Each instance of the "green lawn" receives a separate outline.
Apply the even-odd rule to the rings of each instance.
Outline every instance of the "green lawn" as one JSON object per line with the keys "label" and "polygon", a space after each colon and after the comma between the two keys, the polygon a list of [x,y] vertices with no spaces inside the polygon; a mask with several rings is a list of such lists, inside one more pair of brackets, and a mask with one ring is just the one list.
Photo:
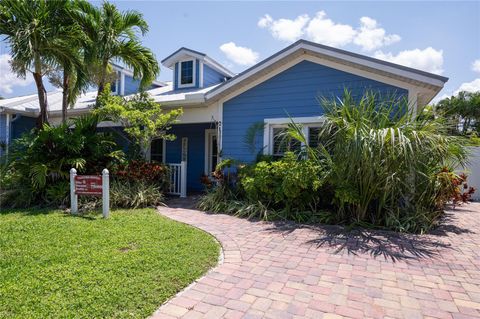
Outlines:
{"label": "green lawn", "polygon": [[0,212],[0,318],[144,318],[150,315],[167,299],[199,277],[218,262],[219,245],[211,236],[197,229],[170,220],[159,215],[152,209],[114,211],[106,221],[99,216],[83,217],[73,217],[58,211],[21,210]]}

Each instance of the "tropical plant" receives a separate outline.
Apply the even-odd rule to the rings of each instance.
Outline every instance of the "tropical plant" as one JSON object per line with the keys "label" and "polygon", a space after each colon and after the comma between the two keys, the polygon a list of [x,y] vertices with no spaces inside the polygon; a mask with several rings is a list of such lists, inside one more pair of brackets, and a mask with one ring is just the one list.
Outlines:
{"label": "tropical plant", "polygon": [[140,12],[132,11],[120,12],[115,5],[108,2],[104,2],[100,9],[86,2],[82,2],[78,4],[82,10],[77,11],[75,18],[80,24],[90,39],[91,46],[87,47],[86,54],[92,63],[98,66],[99,71],[98,80],[98,97],[103,92],[108,77],[109,64],[115,61],[120,61],[133,70],[135,78],[141,79],[141,88],[145,88],[155,79],[159,72],[159,66],[152,51],[142,45],[138,35],[145,35],[148,31],[148,25]]}
{"label": "tropical plant", "polygon": [[110,168],[119,163],[123,160],[123,152],[118,147],[110,134],[97,132],[95,127],[103,119],[97,115],[85,115],[67,123],[56,126],[45,124],[43,129],[38,132],[32,132],[24,135],[13,143],[8,163],[4,167],[0,176],[0,182],[3,188],[0,197],[0,205],[13,206],[28,206],[32,204],[59,204],[64,203],[69,189],[64,185],[69,177],[69,171],[73,166],[81,174],[99,174],[105,167]]}
{"label": "tropical plant", "polygon": [[480,133],[480,91],[476,92],[469,92],[461,91],[457,95],[446,98],[438,102],[436,106],[436,111],[441,115],[452,120],[455,125],[452,128],[454,133],[460,134],[464,135],[471,132],[475,132]]}
{"label": "tropical plant", "polygon": [[119,96],[114,96],[110,94],[109,83],[106,88],[99,98],[99,107],[93,112],[102,116],[115,122],[122,124],[126,133],[132,138],[133,142],[137,145],[142,157],[144,157],[146,150],[148,150],[153,139],[160,139],[171,140],[176,139],[174,135],[168,133],[168,131],[182,113],[182,109],[174,109],[166,112],[162,109],[161,105],[157,103],[146,93],[141,93],[129,99],[125,99]]}
{"label": "tropical plant", "polygon": [[0,34],[9,46],[12,57],[11,62],[12,70],[20,77],[25,77],[28,72],[32,73],[37,89],[40,108],[38,127],[42,128],[44,123],[48,123],[48,101],[43,79],[53,69],[57,68],[61,65],[82,66],[76,51],[78,39],[82,37],[82,30],[76,23],[65,24],[65,17],[69,15],[73,2],[65,0],[59,1],[37,0],[0,0]]}
{"label": "tropical plant", "polygon": [[154,207],[162,204],[164,197],[162,188],[156,184],[137,180],[137,181],[119,179],[113,179],[110,190],[110,199],[112,207],[121,208],[137,208]]}
{"label": "tropical plant", "polygon": [[[404,231],[423,231],[429,228],[437,221],[438,213],[444,208],[445,200],[439,201],[438,195],[442,190],[437,181],[436,174],[444,167],[457,167],[465,163],[467,154],[460,138],[447,135],[447,128],[443,120],[412,114],[406,99],[380,96],[370,92],[356,100],[347,90],[343,98],[338,100],[321,99],[325,119],[319,133],[318,149],[309,148],[298,124],[291,123],[289,133],[305,145],[308,156],[324,161],[328,168],[326,178],[334,191],[333,202],[336,207],[339,218],[355,222],[366,222],[377,225],[395,225],[396,229]],[[402,221],[412,221],[406,230],[402,225]]]}

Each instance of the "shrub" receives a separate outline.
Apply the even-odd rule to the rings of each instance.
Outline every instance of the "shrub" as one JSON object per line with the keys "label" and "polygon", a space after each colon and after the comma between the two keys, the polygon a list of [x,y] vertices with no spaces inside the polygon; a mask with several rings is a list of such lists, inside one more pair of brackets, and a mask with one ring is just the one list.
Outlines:
{"label": "shrub", "polygon": [[342,100],[321,100],[324,111],[324,121],[319,133],[317,147],[309,147],[301,124],[290,123],[286,138],[293,138],[301,142],[303,146],[296,154],[287,153],[285,157],[277,161],[270,159],[239,169],[239,183],[226,183],[220,182],[200,203],[201,208],[247,216],[254,216],[262,218],[285,218],[300,221],[315,221],[353,224],[387,228],[404,232],[424,232],[437,225],[447,202],[457,203],[468,199],[475,190],[466,186],[466,176],[453,174],[452,168],[461,166],[465,163],[467,155],[463,139],[448,135],[448,127],[442,119],[419,112],[418,116],[411,112],[407,100],[393,96],[387,98],[369,93],[359,99],[346,92]]}
{"label": "shrub", "polygon": [[131,161],[125,165],[119,165],[116,169],[115,173],[115,177],[118,181],[133,182],[141,182],[145,184],[152,184],[158,186],[162,190],[166,190],[170,184],[168,167],[166,165],[158,163],[151,163],[143,161]]}
{"label": "shrub", "polygon": [[26,207],[33,205],[64,205],[68,199],[68,185],[69,172],[72,167],[76,168],[79,174],[98,174],[105,167],[109,168],[113,167],[123,160],[123,153],[116,144],[112,135],[96,131],[97,124],[103,119],[99,116],[87,115],[75,119],[65,124],[54,126],[45,125],[42,130],[33,130],[13,142],[8,164],[2,165],[0,180],[2,187],[0,191],[0,206]]}
{"label": "shrub", "polygon": [[260,162],[250,168],[246,168],[242,170],[241,186],[245,193],[246,199],[250,202],[260,202],[274,209],[283,209],[287,212],[312,211],[316,211],[318,206],[322,200],[320,189],[324,182],[324,167],[317,161],[299,159],[292,153],[286,153],[285,157],[280,160],[271,162]]}
{"label": "shrub", "polygon": [[110,191],[110,196],[111,206],[117,208],[138,208],[153,207],[162,204],[163,199],[163,193],[161,188],[155,184],[142,181],[136,181],[116,180],[114,179],[111,184]]}

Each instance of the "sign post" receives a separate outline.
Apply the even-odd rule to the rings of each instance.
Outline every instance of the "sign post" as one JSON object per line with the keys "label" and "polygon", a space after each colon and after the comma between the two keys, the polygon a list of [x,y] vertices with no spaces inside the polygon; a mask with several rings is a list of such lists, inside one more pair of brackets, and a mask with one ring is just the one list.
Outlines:
{"label": "sign post", "polygon": [[78,195],[85,195],[102,196],[102,214],[104,218],[107,218],[109,214],[109,172],[106,168],[102,171],[102,175],[77,175],[76,171],[73,167],[70,171],[70,180],[71,210],[72,214],[78,214]]}
{"label": "sign post", "polygon": [[78,196],[75,191],[75,179],[77,175],[77,172],[75,168],[71,168],[70,173],[70,188],[71,208],[71,213],[73,214],[77,214],[78,212]]}
{"label": "sign post", "polygon": [[109,196],[109,172],[105,167],[102,172],[102,213],[104,218],[108,218],[109,214],[109,201],[110,203]]}

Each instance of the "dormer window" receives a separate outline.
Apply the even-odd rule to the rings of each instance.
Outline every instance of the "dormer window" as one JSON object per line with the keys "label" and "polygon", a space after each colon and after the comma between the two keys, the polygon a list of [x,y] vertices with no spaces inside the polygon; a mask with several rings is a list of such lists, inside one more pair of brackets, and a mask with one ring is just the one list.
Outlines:
{"label": "dormer window", "polygon": [[194,87],[195,85],[195,77],[196,73],[195,66],[195,61],[193,60],[189,60],[185,61],[179,62],[178,75],[179,81],[178,86],[179,88]]}

